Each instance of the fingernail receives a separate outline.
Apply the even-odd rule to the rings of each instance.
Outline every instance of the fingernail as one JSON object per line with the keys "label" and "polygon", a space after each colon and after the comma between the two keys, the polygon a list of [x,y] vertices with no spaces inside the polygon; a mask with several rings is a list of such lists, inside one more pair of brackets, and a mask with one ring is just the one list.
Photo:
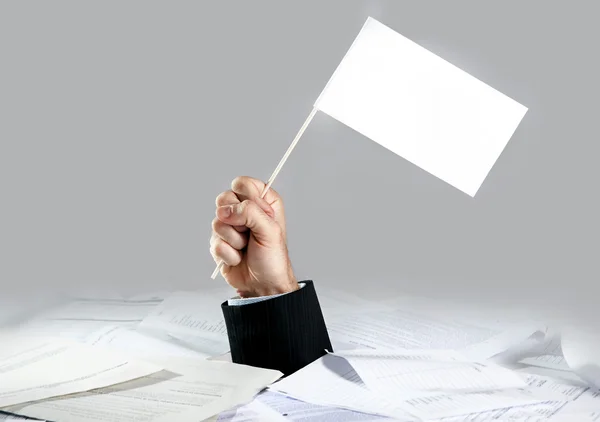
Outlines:
{"label": "fingernail", "polygon": [[232,212],[232,206],[230,205],[226,205],[228,206],[223,206],[219,208],[219,217],[224,218],[226,218],[230,216]]}

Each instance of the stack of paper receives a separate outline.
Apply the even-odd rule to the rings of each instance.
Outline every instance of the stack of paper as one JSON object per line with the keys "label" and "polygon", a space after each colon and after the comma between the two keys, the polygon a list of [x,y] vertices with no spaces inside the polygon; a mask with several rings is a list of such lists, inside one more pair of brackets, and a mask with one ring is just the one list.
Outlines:
{"label": "stack of paper", "polygon": [[[134,298],[76,298],[37,317],[32,321],[2,332],[0,337],[0,407],[5,412],[0,414],[0,420],[25,420],[31,418],[72,422],[107,420],[117,422],[131,420],[132,415],[150,422],[159,421],[198,421],[212,416],[234,406],[249,402],[256,394],[281,376],[281,372],[214,361],[204,361],[213,353],[196,351],[189,343],[209,343],[208,337],[215,340],[216,348],[221,354],[228,349],[222,332],[203,338],[202,334],[187,338],[187,342],[177,340],[172,333],[182,334],[177,329],[171,330],[170,319],[163,327],[159,323],[150,330],[140,326],[145,319],[156,315],[164,295],[142,295]],[[214,308],[220,313],[220,304],[226,296],[217,298],[212,291],[209,306],[200,317],[208,320],[215,317]],[[170,302],[175,302],[182,294],[175,293]],[[194,300],[202,296],[196,294],[188,304],[197,304]],[[178,311],[185,314],[187,307],[181,306]],[[172,309],[168,303],[163,309]]]}
{"label": "stack of paper", "polygon": [[208,418],[233,406],[250,401],[262,389],[282,376],[280,372],[221,362],[213,362],[197,359],[171,358],[165,361],[157,360],[153,362],[162,366],[165,370],[146,377],[117,385],[92,390],[85,393],[8,408],[8,411],[31,417],[64,422],[79,422],[105,420],[117,422],[135,420],[142,420],[150,422],[196,422]]}
{"label": "stack of paper", "polygon": [[[538,403],[543,400],[518,389],[526,386],[525,382],[511,371],[493,365],[471,364],[460,360],[457,355],[450,353],[445,357],[443,353],[415,352],[388,354],[373,354],[369,351],[359,353],[355,352],[347,356],[328,355],[274,385],[270,389],[297,399],[321,405],[339,407],[384,416],[409,420],[447,417],[499,408]],[[318,384],[309,382],[318,378]]]}
{"label": "stack of paper", "polygon": [[520,343],[536,332],[546,328],[534,321],[521,321],[521,324],[499,325],[495,327],[473,321],[469,322],[398,309],[383,308],[383,310],[340,314],[335,316],[327,322],[334,349],[368,348],[380,350],[415,349],[457,350],[475,360],[487,359]]}
{"label": "stack of paper", "polygon": [[162,370],[159,366],[145,362],[132,360],[108,351],[56,339],[49,339],[3,334],[0,338],[1,349],[0,354],[0,407],[85,391],[95,388],[109,386],[152,374]]}

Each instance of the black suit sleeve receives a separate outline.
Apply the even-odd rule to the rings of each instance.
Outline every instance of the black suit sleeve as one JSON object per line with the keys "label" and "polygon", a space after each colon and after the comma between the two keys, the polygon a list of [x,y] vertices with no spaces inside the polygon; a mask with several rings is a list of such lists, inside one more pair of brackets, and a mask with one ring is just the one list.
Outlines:
{"label": "black suit sleeve", "polygon": [[285,375],[293,373],[324,355],[326,350],[333,351],[315,289],[312,281],[303,281],[304,287],[296,291],[277,297],[254,303],[238,306],[230,306],[225,302],[222,307],[230,345],[230,350],[233,362],[258,367],[279,370]]}

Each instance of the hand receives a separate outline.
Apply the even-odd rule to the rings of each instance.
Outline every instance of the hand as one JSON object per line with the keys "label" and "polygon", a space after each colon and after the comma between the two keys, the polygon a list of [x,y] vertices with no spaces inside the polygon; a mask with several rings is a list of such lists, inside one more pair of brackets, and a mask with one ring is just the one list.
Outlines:
{"label": "hand", "polygon": [[299,289],[298,284],[292,270],[286,243],[285,217],[282,199],[274,190],[269,190],[264,199],[259,198],[266,184],[258,180],[247,177],[238,177],[232,183],[232,189],[220,194],[216,199],[217,215],[212,224],[211,253],[216,263],[224,262],[221,272],[228,283],[235,288],[241,297],[251,297],[271,295],[290,292]]}

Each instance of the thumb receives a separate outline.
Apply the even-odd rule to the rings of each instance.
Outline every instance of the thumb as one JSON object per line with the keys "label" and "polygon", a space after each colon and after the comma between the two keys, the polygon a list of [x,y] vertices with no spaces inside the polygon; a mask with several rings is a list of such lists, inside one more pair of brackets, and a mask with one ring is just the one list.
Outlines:
{"label": "thumb", "polygon": [[252,200],[246,200],[238,204],[224,206],[217,208],[217,218],[224,223],[233,226],[246,226],[260,243],[266,244],[278,241],[280,234],[280,226],[263,210],[264,204],[261,203],[262,207]]}

